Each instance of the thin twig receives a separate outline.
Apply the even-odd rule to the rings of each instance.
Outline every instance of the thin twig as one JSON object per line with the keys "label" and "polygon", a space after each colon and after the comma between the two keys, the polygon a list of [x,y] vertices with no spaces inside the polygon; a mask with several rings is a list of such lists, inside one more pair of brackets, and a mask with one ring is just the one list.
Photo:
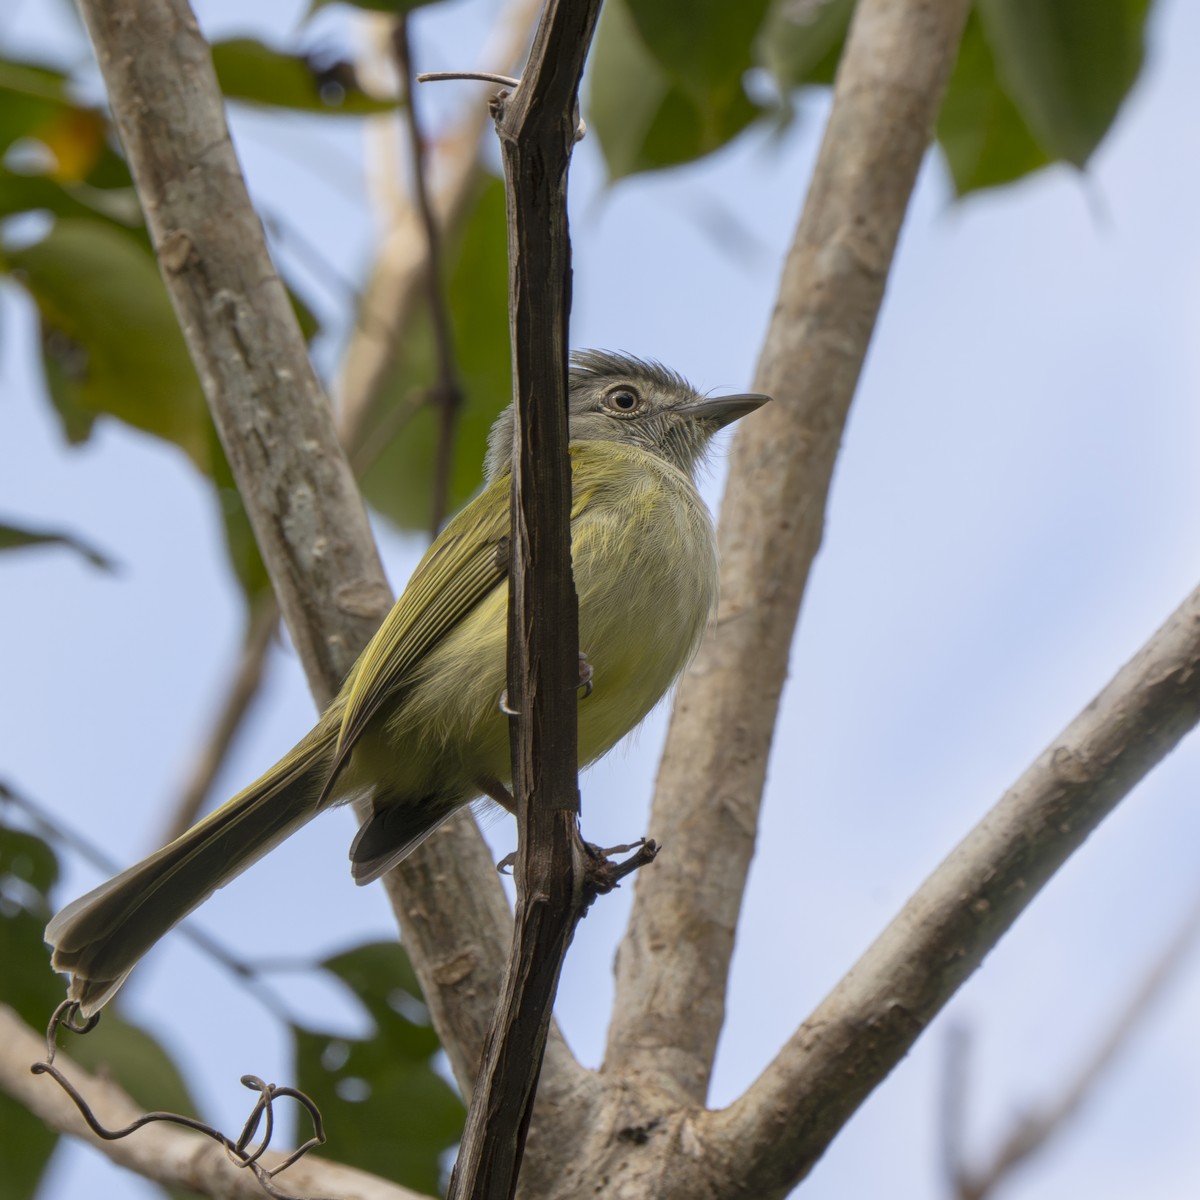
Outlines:
{"label": "thin twig", "polygon": [[463,402],[463,394],[454,359],[452,325],[446,293],[442,256],[442,237],[429,189],[424,138],[417,112],[409,31],[409,16],[403,12],[396,20],[393,31],[393,49],[404,93],[411,164],[411,182],[421,220],[425,243],[425,284],[433,331],[436,357],[436,375],[430,398],[438,410],[438,431],[431,512],[431,536],[435,538],[447,514],[456,416]]}
{"label": "thin twig", "polygon": [[351,278],[327,256],[325,252],[304,234],[298,225],[280,212],[263,211],[263,224],[270,238],[283,249],[292,251],[297,259],[315,276],[322,280],[329,289],[335,292],[353,308],[357,308],[362,300],[359,288]]}
{"label": "thin twig", "polygon": [[217,775],[227,759],[237,735],[262,684],[265,660],[278,626],[279,609],[272,592],[258,599],[251,609],[238,662],[212,726],[190,771],[160,844],[171,842],[194,824],[203,809]]}
{"label": "thin twig", "polygon": [[[424,273],[418,213],[398,195],[387,207],[385,231],[372,275],[364,290],[364,303],[374,317],[370,327],[356,326],[342,360],[336,391],[340,404],[339,424],[344,444],[353,451],[377,424],[379,403],[388,393],[387,386],[393,375],[394,355],[412,318]],[[456,229],[466,213],[481,171],[480,156],[481,138],[490,123],[485,105],[472,103],[459,125],[439,133],[426,175],[439,182],[432,198],[442,230]],[[517,65],[524,59],[529,42],[530,30],[540,11],[540,0],[509,0],[480,56],[484,62]],[[372,119],[381,123],[396,120],[391,116]]]}
{"label": "thin twig", "polygon": [[967,1084],[971,1043],[971,1032],[963,1023],[953,1023],[947,1031],[944,1040],[940,1100],[938,1108],[938,1141],[942,1171],[948,1194],[958,1197],[963,1177],[963,1165],[966,1160],[966,1113],[968,1089]]}
{"label": "thin twig", "polygon": [[498,73],[481,71],[453,71],[451,72],[427,72],[416,75],[415,80],[419,83],[460,80],[461,81],[477,81],[488,82],[516,89],[520,82],[519,78]]}
{"label": "thin twig", "polygon": [[[85,1036],[99,1024],[101,1013],[84,1021],[80,1019],[78,1003],[65,1000],[54,1012],[47,1029],[45,1057],[31,1065],[32,1075],[46,1075],[55,1081],[75,1106],[92,1134],[103,1142],[120,1141],[150,1125],[165,1124],[177,1126],[202,1135],[220,1145],[235,1166],[249,1169],[264,1192],[274,1200],[299,1200],[275,1185],[273,1177],[295,1164],[309,1152],[326,1141],[323,1119],[315,1103],[304,1093],[294,1088],[268,1084],[257,1076],[243,1075],[240,1081],[246,1087],[258,1093],[258,1097],[236,1141],[198,1118],[162,1110],[142,1113],[117,1128],[108,1128],[95,1113],[80,1089],[75,1086],[67,1072],[55,1065],[57,1033],[62,1029]],[[294,1099],[307,1111],[313,1127],[313,1135],[278,1163],[269,1167],[260,1161],[268,1149],[275,1130],[274,1103],[278,1099]],[[261,1124],[263,1130],[261,1141],[254,1145]]]}
{"label": "thin twig", "polygon": [[393,402],[376,425],[369,430],[360,432],[352,445],[348,447],[349,460],[358,478],[363,478],[380,456],[420,410],[431,403],[429,392],[423,388],[413,388],[406,394]]}
{"label": "thin twig", "polygon": [[1053,1100],[1026,1114],[979,1167],[970,1167],[960,1144],[957,1153],[947,1149],[947,1160],[952,1169],[949,1177],[958,1200],[985,1200],[1014,1173],[1062,1133],[1096,1089],[1097,1084],[1140,1027],[1170,981],[1179,972],[1200,933],[1200,897],[1196,899],[1178,929],[1150,967],[1094,1049]]}
{"label": "thin twig", "polygon": [[[167,1187],[232,1200],[262,1200],[262,1187],[254,1177],[230,1162],[223,1148],[189,1131],[158,1123],[144,1128],[135,1137],[107,1143],[91,1132],[69,1095],[31,1073],[30,1064],[45,1055],[44,1035],[28,1027],[9,1007],[0,1004],[0,1090],[59,1133],[81,1138],[113,1162]],[[292,1166],[284,1177],[290,1192],[315,1196],[353,1196],[361,1200],[421,1200],[418,1194],[372,1175],[331,1161],[310,1157]],[[88,1098],[93,1113],[108,1126],[125,1125],[141,1116],[141,1108],[109,1077],[88,1073],[61,1053],[56,1061]],[[274,1168],[286,1157],[270,1151],[258,1160],[263,1167]]]}

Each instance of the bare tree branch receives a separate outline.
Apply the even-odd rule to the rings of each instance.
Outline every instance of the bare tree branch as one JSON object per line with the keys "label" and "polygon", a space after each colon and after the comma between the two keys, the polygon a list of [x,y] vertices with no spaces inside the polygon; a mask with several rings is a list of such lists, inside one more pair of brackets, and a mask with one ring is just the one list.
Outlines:
{"label": "bare tree branch", "polygon": [[577,733],[578,607],[571,564],[571,479],[568,455],[567,382],[571,273],[567,210],[567,174],[578,123],[578,89],[601,0],[547,0],[520,86],[492,102],[505,166],[508,224],[511,332],[516,414],[513,430],[512,521],[508,635],[508,695],[517,712],[512,732],[514,793],[518,817],[516,928],[505,983],[489,1035],[447,1200],[508,1200],[516,1190],[562,963],[576,926],[588,904],[590,864],[578,830],[579,802]]}
{"label": "bare tree branch", "polygon": [[728,1196],[779,1196],[805,1176],[849,1117],[905,1054],[923,1030],[1065,860],[1128,792],[1200,721],[1200,587],[1058,737],[930,877],[745,1094],[727,1110],[702,1117],[698,1135],[708,1143],[705,1166],[718,1162],[740,1183]]}
{"label": "bare tree branch", "polygon": [[673,1088],[680,1101],[703,1105],[724,1010],[729,962],[755,838],[763,783],[792,638],[811,565],[821,542],[826,498],[846,418],[880,305],[899,231],[961,35],[968,0],[862,0],[856,10],[835,86],[833,107],[753,385],[776,399],[736,435],[720,522],[721,602],[717,623],[681,684],[663,757],[649,830],[669,847],[652,871],[639,877],[629,929],[618,956],[616,997],[605,1068],[655,1088]]}
{"label": "bare tree branch", "polygon": [[[950,1183],[960,1200],[985,1200],[1019,1168],[1026,1165],[1069,1125],[1113,1062],[1142,1024],[1170,980],[1176,976],[1200,934],[1200,898],[1196,899],[1177,931],[1127,1000],[1109,1029],[1056,1097],[1025,1115],[980,1166],[970,1167],[960,1138],[956,1147],[948,1143],[946,1156]],[[962,1120],[966,1088],[959,1086],[958,1121]]]}
{"label": "bare tree branch", "polygon": [[160,843],[165,845],[185,832],[200,816],[217,775],[224,763],[262,682],[265,660],[278,626],[279,608],[273,594],[268,592],[255,603],[250,612],[238,662],[212,726],[190,771]]}
{"label": "bare tree branch", "polygon": [[[263,1200],[264,1191],[254,1174],[233,1164],[220,1145],[198,1134],[163,1124],[150,1125],[119,1141],[103,1141],[91,1133],[72,1100],[51,1079],[32,1075],[30,1065],[46,1056],[44,1036],[27,1027],[12,1009],[0,1004],[0,1089],[58,1132],[74,1136],[96,1148],[110,1160],[168,1188],[189,1190],[226,1200]],[[294,1194],[336,1196],[341,1200],[420,1200],[419,1194],[354,1168],[308,1156],[277,1177],[280,1185]],[[106,1076],[88,1074],[60,1053],[56,1060],[88,1097],[89,1105],[106,1126],[124,1126],[142,1115],[142,1108]],[[284,1153],[269,1151],[263,1156],[263,1166],[273,1166],[284,1160]]]}
{"label": "bare tree branch", "polygon": [[284,289],[267,253],[261,223],[252,207],[228,133],[210,53],[185,0],[140,0],[114,7],[90,0],[82,6],[163,273],[300,658],[321,704],[325,704],[388,609],[390,598],[357,488],[339,448],[327,404]]}

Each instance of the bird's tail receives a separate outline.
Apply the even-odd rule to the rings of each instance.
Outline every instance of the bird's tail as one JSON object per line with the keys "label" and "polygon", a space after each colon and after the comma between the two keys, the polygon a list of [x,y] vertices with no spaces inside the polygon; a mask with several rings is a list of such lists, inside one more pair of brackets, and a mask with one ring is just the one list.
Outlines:
{"label": "bird's tail", "polygon": [[154,943],[212,894],[316,814],[333,761],[338,725],[325,719],[288,754],[258,780],[165,847],[62,909],[48,924],[44,937],[53,949],[52,966],[58,971],[71,974],[68,997],[79,1002],[85,1017],[94,1014],[112,997],[133,967]]}

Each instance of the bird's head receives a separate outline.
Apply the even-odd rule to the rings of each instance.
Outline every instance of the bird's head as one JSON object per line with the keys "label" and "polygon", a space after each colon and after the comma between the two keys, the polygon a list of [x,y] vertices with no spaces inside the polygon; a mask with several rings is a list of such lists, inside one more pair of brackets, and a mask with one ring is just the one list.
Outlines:
{"label": "bird's head", "polygon": [[[616,353],[590,350],[573,354],[569,374],[569,437],[572,442],[591,440],[615,441],[639,447],[661,457],[692,477],[714,435],[723,427],[761,406],[770,398],[759,393],[705,398],[680,375],[659,364]],[[510,468],[514,408],[510,405],[499,415],[490,432],[486,471],[489,482]]]}

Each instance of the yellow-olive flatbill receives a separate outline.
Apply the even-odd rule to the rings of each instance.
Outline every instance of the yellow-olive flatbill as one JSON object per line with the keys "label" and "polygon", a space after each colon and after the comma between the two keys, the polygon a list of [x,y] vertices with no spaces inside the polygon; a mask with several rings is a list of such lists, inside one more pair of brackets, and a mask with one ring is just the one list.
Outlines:
{"label": "yellow-olive flatbill", "polygon": [[[501,414],[491,431],[484,489],[437,536],[398,601],[313,729],[262,777],[161,850],[64,908],[46,927],[55,969],[70,974],[69,994],[89,1016],[108,1001],[146,950],[201,902],[321,810],[356,799],[368,798],[372,812],[350,846],[353,876],[361,885],[389,870],[458,807],[484,795],[505,803],[510,775],[509,728],[499,701],[506,684],[507,582],[512,408]],[[713,522],[694,485],[695,472],[715,432],[765,403],[765,395],[702,397],[680,376],[654,363],[594,350],[574,357],[570,373],[569,421],[573,495],[571,518],[573,569],[579,601],[580,643],[594,686],[578,705],[579,757],[581,766],[605,754],[655,706],[693,655],[716,603],[717,567]]]}

